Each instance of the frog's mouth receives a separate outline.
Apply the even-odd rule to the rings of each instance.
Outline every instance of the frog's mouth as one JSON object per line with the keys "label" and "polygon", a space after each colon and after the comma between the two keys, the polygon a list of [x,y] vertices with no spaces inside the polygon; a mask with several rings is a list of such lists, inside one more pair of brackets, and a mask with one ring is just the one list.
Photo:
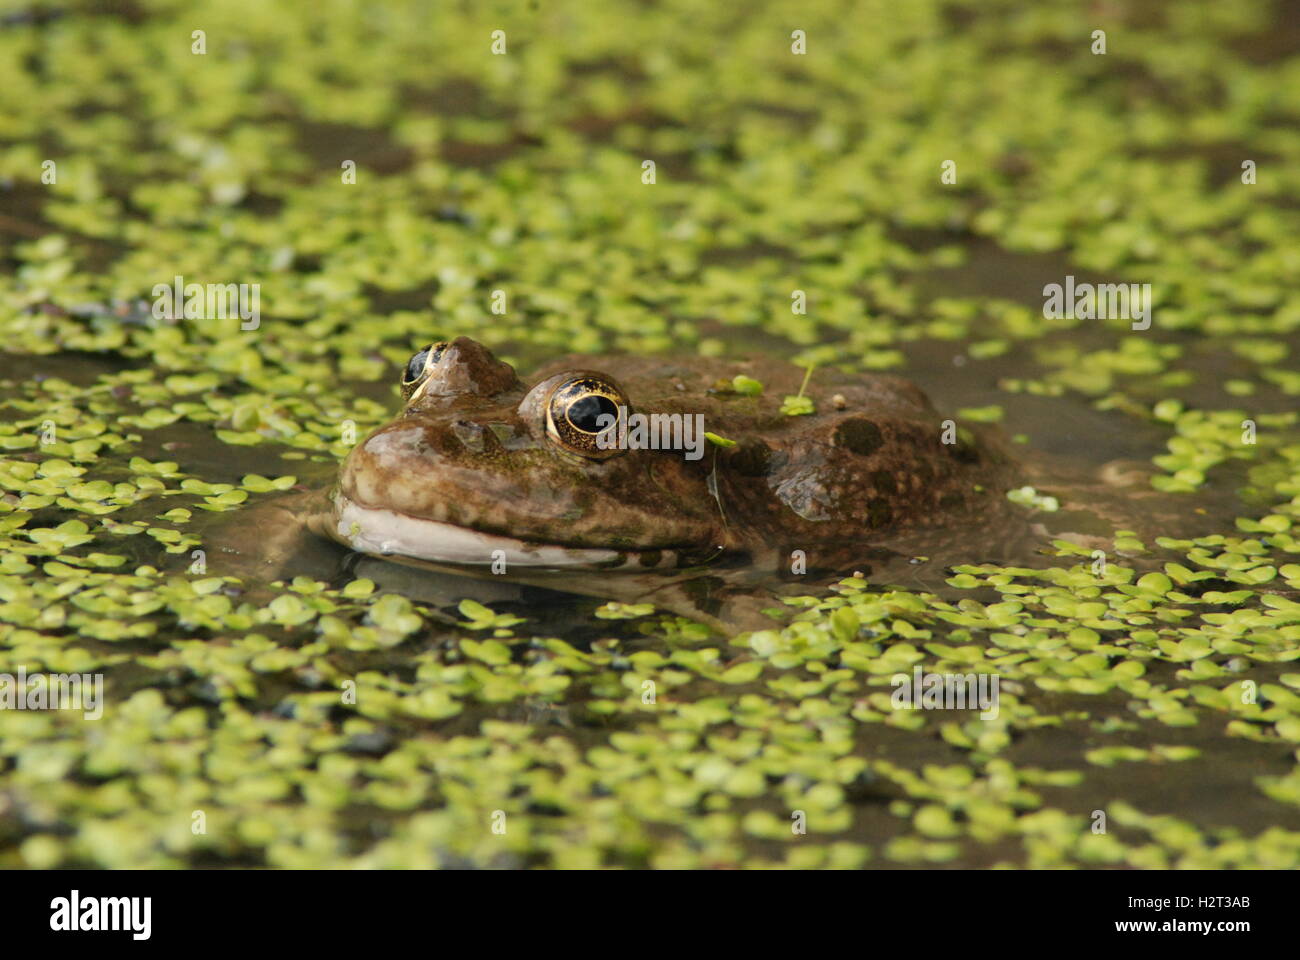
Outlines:
{"label": "frog's mouth", "polygon": [[433,563],[475,567],[490,567],[495,564],[554,569],[605,569],[632,568],[644,570],[677,566],[677,552],[672,550],[624,551],[537,543],[416,517],[381,508],[364,507],[336,490],[332,498],[332,508],[310,519],[308,524],[313,530],[358,552],[376,556],[419,560]]}

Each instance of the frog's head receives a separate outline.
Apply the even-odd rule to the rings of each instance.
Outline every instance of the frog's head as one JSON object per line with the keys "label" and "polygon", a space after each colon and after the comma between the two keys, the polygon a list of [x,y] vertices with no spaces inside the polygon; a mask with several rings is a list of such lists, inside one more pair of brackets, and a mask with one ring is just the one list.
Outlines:
{"label": "frog's head", "polygon": [[671,451],[619,449],[611,440],[634,401],[613,378],[598,371],[577,369],[552,374],[530,385],[477,341],[461,337],[417,351],[402,372],[403,412],[354,448],[346,459],[321,532],[360,552],[441,564],[564,567],[652,567],[670,564],[679,552],[706,552],[717,539],[717,510],[707,492],[705,468]]}

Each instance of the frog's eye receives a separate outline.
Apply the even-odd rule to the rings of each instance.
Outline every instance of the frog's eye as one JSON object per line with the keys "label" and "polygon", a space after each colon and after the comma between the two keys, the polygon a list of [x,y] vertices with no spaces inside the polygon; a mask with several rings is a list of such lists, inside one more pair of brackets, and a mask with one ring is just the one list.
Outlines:
{"label": "frog's eye", "polygon": [[566,450],[586,458],[603,460],[621,453],[618,442],[618,423],[625,419],[630,411],[627,399],[620,389],[610,381],[594,376],[582,375],[561,382],[554,388],[546,405],[546,430],[549,437]]}
{"label": "frog's eye", "polygon": [[440,342],[429,346],[419,351],[411,357],[402,375],[401,388],[402,395],[404,400],[409,400],[414,393],[423,382],[441,357],[447,346],[446,342]]}

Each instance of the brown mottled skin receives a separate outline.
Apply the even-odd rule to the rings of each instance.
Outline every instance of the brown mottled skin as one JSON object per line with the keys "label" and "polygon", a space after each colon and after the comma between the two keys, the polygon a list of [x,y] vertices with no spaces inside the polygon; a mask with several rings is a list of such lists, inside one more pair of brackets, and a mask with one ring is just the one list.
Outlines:
{"label": "brown mottled skin", "polygon": [[[813,415],[788,416],[778,412],[784,395],[797,394],[805,371],[791,364],[759,360],[735,363],[651,356],[565,357],[538,370],[526,383],[478,342],[461,336],[444,347],[424,386],[398,416],[355,447],[340,472],[339,490],[358,504],[536,543],[648,553],[672,548],[686,559],[703,559],[720,553],[877,543],[890,535],[1004,511],[1016,471],[995,434],[961,432],[957,443],[941,443],[944,419],[915,385],[892,375],[844,375],[832,369],[817,369],[804,392],[817,406]],[[703,413],[704,429],[736,443],[726,448],[705,441],[703,458],[691,462],[676,450],[628,450],[601,462],[567,453],[545,430],[543,409],[549,389],[568,371],[594,371],[618,384],[636,413]],[[740,395],[726,387],[737,373],[756,379],[766,387],[761,397]],[[716,470],[716,498],[709,490],[709,474]]]}

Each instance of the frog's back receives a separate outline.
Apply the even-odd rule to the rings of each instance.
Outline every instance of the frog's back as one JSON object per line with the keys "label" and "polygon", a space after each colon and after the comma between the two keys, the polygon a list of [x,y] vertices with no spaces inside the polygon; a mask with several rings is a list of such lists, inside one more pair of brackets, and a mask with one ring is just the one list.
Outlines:
{"label": "frog's back", "polygon": [[[800,393],[804,371],[794,365],[760,360],[727,363],[699,358],[565,357],[538,373],[575,368],[599,369],[618,380],[640,413],[702,414],[705,430],[734,444],[709,451],[698,468],[716,473],[714,485],[729,539],[788,544],[879,540],[883,534],[968,523],[975,516],[987,520],[1006,513],[1006,491],[1015,484],[1017,472],[1001,435],[994,429],[961,427],[938,412],[917,385],[897,376],[846,373],[833,369],[817,369],[802,392],[814,404],[812,413],[792,415],[782,412],[783,399]],[[761,395],[747,395],[732,386],[738,374],[762,383]]]}

